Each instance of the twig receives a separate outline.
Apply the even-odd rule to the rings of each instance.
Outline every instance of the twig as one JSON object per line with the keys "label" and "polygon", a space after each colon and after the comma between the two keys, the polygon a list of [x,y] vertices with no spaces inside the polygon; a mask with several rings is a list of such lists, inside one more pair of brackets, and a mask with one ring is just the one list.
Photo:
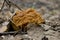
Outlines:
{"label": "twig", "polygon": [[12,5],[16,6],[19,10],[23,11],[20,7],[13,3],[14,2],[9,1],[11,4]]}
{"label": "twig", "polygon": [[8,4],[10,10],[11,6],[11,2],[10,4],[9,0],[6,0],[7,5]]}
{"label": "twig", "polygon": [[4,0],[3,4],[1,8],[1,12],[4,6],[5,2],[9,5],[9,9],[11,6],[12,5],[13,5],[19,9],[19,10],[23,11],[21,8],[12,2],[8,0]]}
{"label": "twig", "polygon": [[[2,35],[9,35],[10,34],[10,35],[14,35],[15,36],[17,32],[17,34],[26,34],[26,32],[19,31],[19,32],[18,31],[13,31],[13,32],[3,32],[3,33],[0,33],[0,36],[2,36]],[[14,34],[15,34],[15,35]]]}
{"label": "twig", "polygon": [[10,21],[16,26],[14,22],[10,19],[8,20]]}
{"label": "twig", "polygon": [[4,0],[3,4],[0,10],[1,12],[3,8],[6,0]]}
{"label": "twig", "polygon": [[24,35],[22,34],[27,34],[27,32],[22,32],[21,30],[17,30],[19,31],[15,32],[14,36],[20,33],[20,34]]}

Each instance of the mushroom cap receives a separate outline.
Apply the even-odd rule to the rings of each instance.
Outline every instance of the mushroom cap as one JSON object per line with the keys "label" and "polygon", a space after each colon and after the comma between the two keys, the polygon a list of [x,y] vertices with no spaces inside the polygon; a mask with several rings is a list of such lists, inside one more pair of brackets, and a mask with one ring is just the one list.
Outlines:
{"label": "mushroom cap", "polygon": [[30,8],[26,10],[20,11],[19,9],[12,18],[12,19],[16,26],[16,28],[14,26],[15,30],[17,27],[18,30],[20,26],[21,28],[24,24],[33,23],[40,24],[44,22],[44,20],[39,12],[38,14],[35,9]]}

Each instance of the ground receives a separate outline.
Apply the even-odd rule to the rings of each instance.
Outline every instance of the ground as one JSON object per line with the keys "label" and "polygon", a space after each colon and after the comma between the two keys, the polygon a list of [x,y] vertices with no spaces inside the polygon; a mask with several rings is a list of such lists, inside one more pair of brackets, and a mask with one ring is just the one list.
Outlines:
{"label": "ground", "polygon": [[[43,18],[45,19],[45,24],[39,24],[42,25],[37,27],[36,25],[32,25],[33,27],[32,27],[28,30],[28,34],[26,35],[21,35],[19,34],[14,37],[13,35],[8,35],[4,36],[4,35],[0,37],[0,40],[20,40],[22,38],[32,38],[29,40],[33,39],[34,40],[40,40],[45,36],[50,40],[60,40],[60,7],[59,9],[60,5],[60,0],[32,0],[34,1],[30,0],[25,0],[27,1],[23,0],[24,1],[20,0],[13,0],[15,1],[11,0],[9,0],[13,2],[23,9],[31,8],[35,8],[36,10],[37,11],[41,13]],[[3,10],[3,12],[0,12],[0,16],[1,14],[0,18],[2,18],[4,19],[4,22],[7,22],[5,21],[9,19],[8,16],[6,16],[9,11],[7,9],[9,8],[5,7],[8,5],[6,5]],[[14,13],[17,8],[13,6],[12,5],[12,9],[10,9],[11,12],[14,11]],[[1,7],[3,0],[0,0],[0,7]],[[24,40],[28,40],[30,39],[26,39]],[[0,26],[1,28],[1,24],[3,26],[1,23]],[[2,13],[3,13],[3,14],[2,15]],[[10,17],[10,16],[9,15],[9,17]],[[7,18],[7,19],[6,20],[6,18]],[[3,19],[0,19],[1,20]],[[30,26],[31,26],[31,25],[30,25]]]}

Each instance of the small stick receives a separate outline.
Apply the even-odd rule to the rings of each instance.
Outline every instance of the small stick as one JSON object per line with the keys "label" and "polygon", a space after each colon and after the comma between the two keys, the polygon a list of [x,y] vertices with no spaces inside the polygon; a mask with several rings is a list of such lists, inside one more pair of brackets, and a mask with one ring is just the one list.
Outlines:
{"label": "small stick", "polygon": [[11,2],[10,4],[9,0],[6,0],[6,2],[9,6],[9,11],[11,7]]}
{"label": "small stick", "polygon": [[0,11],[2,11],[3,8],[6,0],[4,0],[3,4]]}
{"label": "small stick", "polygon": [[27,32],[22,32],[21,30],[17,30],[19,31],[15,32],[14,36],[15,36],[20,33],[20,34],[24,35],[22,34],[27,34]]}
{"label": "small stick", "polygon": [[6,0],[6,2],[9,6],[13,5],[17,7],[18,9],[22,11],[22,9],[18,6],[12,2],[8,0],[9,1]]}
{"label": "small stick", "polygon": [[23,11],[20,7],[13,3],[14,2],[9,1],[11,4],[12,5],[16,6],[19,10]]}
{"label": "small stick", "polygon": [[[0,36],[2,36],[2,35],[9,35],[10,34],[10,35],[14,35],[14,36],[18,34],[26,34],[26,32],[19,31],[19,32],[18,31],[13,31],[13,32],[3,32],[3,33],[0,33]],[[16,33],[18,33],[16,34]],[[14,34],[15,34],[15,35]]]}
{"label": "small stick", "polygon": [[12,2],[8,0],[4,0],[3,4],[0,11],[2,11],[2,10],[4,6],[5,2],[9,5],[10,8],[12,4],[13,5],[19,9],[19,10],[23,11],[21,8]]}

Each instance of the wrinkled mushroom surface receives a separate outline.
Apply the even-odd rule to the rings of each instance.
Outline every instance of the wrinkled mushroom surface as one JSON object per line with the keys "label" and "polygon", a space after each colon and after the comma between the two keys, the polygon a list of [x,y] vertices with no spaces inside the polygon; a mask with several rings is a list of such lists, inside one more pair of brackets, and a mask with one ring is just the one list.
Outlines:
{"label": "wrinkled mushroom surface", "polygon": [[32,23],[36,24],[40,24],[44,22],[44,20],[41,15],[40,13],[36,12],[36,10],[31,8],[29,8],[29,9],[21,11],[20,10],[16,11],[15,15],[12,17],[12,21],[14,22],[16,26],[13,25],[13,28],[16,30],[20,29],[23,25],[23,27],[27,26],[27,24]]}

